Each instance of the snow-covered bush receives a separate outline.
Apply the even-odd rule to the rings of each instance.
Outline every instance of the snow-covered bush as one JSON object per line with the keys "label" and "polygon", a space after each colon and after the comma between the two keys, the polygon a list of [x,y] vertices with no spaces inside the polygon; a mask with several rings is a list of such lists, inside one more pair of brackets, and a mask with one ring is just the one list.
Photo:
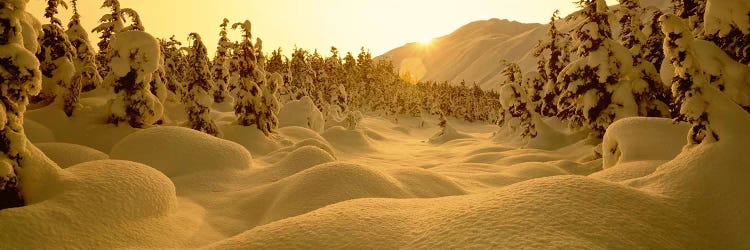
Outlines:
{"label": "snow-covered bush", "polygon": [[187,113],[189,118],[188,123],[191,128],[215,136],[219,136],[220,132],[210,116],[210,109],[214,100],[210,92],[213,88],[214,83],[209,68],[209,62],[207,54],[207,50],[200,36],[196,33],[191,33],[188,38],[193,41],[190,48],[188,57],[189,69],[186,76],[187,94],[184,99]]}
{"label": "snow-covered bush", "polygon": [[117,95],[114,100],[110,100],[109,109],[110,113],[109,122],[116,124],[126,121],[131,127],[140,128],[151,126],[163,117],[163,105],[151,91],[150,83],[161,62],[159,43],[152,35],[142,31],[128,31],[120,33],[111,41],[107,57],[111,59],[109,66],[111,70],[106,80],[111,80],[114,91]]}
{"label": "snow-covered bush", "polygon": [[17,1],[0,1],[0,23],[5,24],[0,27],[0,31],[3,35],[0,38],[0,93],[2,104],[0,108],[0,209],[20,206],[24,205],[24,199],[21,194],[24,188],[24,176],[18,173],[24,171],[29,172],[33,166],[24,166],[24,161],[27,157],[27,142],[23,126],[24,115],[31,96],[38,94],[41,89],[41,81],[42,75],[39,62],[32,51],[25,49],[20,19],[23,18],[25,2]]}

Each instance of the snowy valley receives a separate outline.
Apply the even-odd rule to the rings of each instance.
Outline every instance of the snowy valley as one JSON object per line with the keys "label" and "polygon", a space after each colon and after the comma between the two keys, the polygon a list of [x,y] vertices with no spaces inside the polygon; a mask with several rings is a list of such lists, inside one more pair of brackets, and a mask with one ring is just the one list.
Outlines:
{"label": "snowy valley", "polygon": [[[296,48],[288,57],[280,49],[265,53],[262,39],[253,36],[251,21],[225,20],[217,26],[220,38],[213,60],[199,33],[190,33],[187,44],[150,35],[134,9],[121,8],[118,0],[105,0],[102,8],[111,9],[98,27],[81,27],[75,1],[70,2],[75,17],[64,25],[56,16],[61,0],[49,0],[45,16],[25,12],[26,0],[0,0],[0,95],[0,249],[111,249],[115,248],[308,249],[750,249],[750,153],[750,66],[750,0],[645,1],[623,0],[614,8],[602,0],[580,0],[581,10],[565,18],[554,15],[549,26],[494,19],[472,23],[447,36],[435,39],[431,48],[414,43],[374,58],[364,47],[357,55],[332,48],[329,56]],[[87,31],[101,35],[98,53]],[[243,35],[239,42],[228,39],[229,31]]]}

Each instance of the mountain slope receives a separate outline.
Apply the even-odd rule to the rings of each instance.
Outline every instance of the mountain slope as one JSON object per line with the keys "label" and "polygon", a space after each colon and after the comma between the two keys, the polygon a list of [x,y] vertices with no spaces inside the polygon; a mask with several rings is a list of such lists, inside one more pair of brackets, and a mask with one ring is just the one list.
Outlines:
{"label": "mountain slope", "polygon": [[392,60],[401,73],[409,73],[418,79],[440,81],[449,80],[456,81],[465,80],[469,82],[487,83],[497,76],[492,72],[499,72],[500,68],[499,60],[503,59],[513,61],[519,61],[535,45],[537,40],[543,37],[545,30],[542,24],[526,24],[513,21],[494,19],[471,22],[448,35],[434,39],[430,44],[410,43],[390,51],[378,57],[378,59],[388,59]]}
{"label": "mountain slope", "polygon": [[[500,73],[502,69],[499,61],[504,60],[518,63],[523,72],[536,70],[536,58],[532,55],[531,51],[538,41],[546,37],[548,25],[536,24],[526,24],[513,21],[496,19],[471,22],[448,35],[434,39],[430,44],[410,43],[381,55],[376,59],[388,59],[392,61],[401,74],[408,73],[418,80],[429,81],[449,81],[457,83],[463,80],[469,83],[475,82],[485,89],[496,88],[503,79]],[[642,6],[652,6],[668,13],[670,0],[642,0]],[[574,18],[565,18],[558,23],[558,28],[563,32],[569,31],[581,21]],[[619,32],[619,28],[614,25],[613,32]],[[617,24],[613,19],[610,23]]]}

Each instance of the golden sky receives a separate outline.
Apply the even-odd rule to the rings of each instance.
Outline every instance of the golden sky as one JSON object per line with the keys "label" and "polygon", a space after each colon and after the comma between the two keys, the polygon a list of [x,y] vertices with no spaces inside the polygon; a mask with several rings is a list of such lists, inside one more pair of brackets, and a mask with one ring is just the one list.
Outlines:
{"label": "golden sky", "polygon": [[[184,42],[189,32],[199,32],[212,55],[217,44],[220,21],[225,17],[234,23],[247,19],[253,22],[253,35],[263,39],[266,53],[280,46],[287,54],[296,46],[312,50],[317,49],[327,56],[330,46],[336,46],[341,51],[358,51],[361,46],[369,48],[375,56],[407,43],[444,35],[472,21],[494,18],[514,20],[527,23],[531,22],[546,23],[555,9],[560,9],[564,15],[576,10],[573,0],[374,0],[120,0],[122,8],[133,8],[139,13],[147,31],[157,37],[167,38],[173,35]],[[89,30],[95,27],[98,20],[107,10],[99,9],[102,0],[78,0],[84,27]],[[44,23],[49,22],[42,19],[46,0],[30,0],[27,10],[38,17]],[[59,18],[67,24],[72,10],[60,10]],[[239,38],[239,32],[229,32],[234,39]],[[92,35],[92,43],[98,42],[98,35]],[[608,1],[611,5],[617,1]]]}

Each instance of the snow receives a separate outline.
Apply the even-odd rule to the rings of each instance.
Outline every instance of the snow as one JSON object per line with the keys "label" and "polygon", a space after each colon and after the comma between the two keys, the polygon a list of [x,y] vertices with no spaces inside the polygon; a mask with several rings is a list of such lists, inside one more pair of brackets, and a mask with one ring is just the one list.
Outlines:
{"label": "snow", "polygon": [[252,156],[244,147],[234,142],[212,137],[204,133],[181,127],[156,127],[135,132],[127,136],[113,146],[109,154],[112,159],[126,160],[143,163],[157,169],[166,175],[171,177],[205,171],[230,169],[235,170],[245,170],[252,167]]}
{"label": "snow", "polygon": [[612,124],[605,133],[602,145],[603,160],[604,168],[608,168],[616,165],[633,161],[658,160],[671,160],[680,153],[687,142],[685,138],[690,126],[685,123],[677,123],[670,119],[660,118],[656,118],[635,117],[620,120]]}
{"label": "snow", "polygon": [[109,155],[100,151],[88,147],[75,144],[49,142],[51,143],[36,143],[35,146],[41,150],[44,154],[62,168],[66,168],[81,163],[99,160],[105,160],[109,158]]}
{"label": "snow", "polygon": [[[418,116],[385,116],[372,112],[351,112],[350,122],[327,122],[308,97],[280,105],[279,128],[268,134],[254,126],[239,126],[233,109],[225,104],[211,106],[210,117],[221,132],[220,138],[184,127],[188,119],[184,104],[164,103],[164,123],[140,128],[106,123],[111,99],[118,95],[102,88],[82,95],[74,117],[51,105],[27,111],[23,117],[24,154],[18,173],[26,206],[0,210],[0,242],[8,249],[70,248],[77,249],[161,249],[165,248],[250,249],[327,249],[332,248],[383,249],[488,249],[750,249],[750,181],[750,156],[746,153],[750,136],[750,116],[740,106],[744,69],[714,55],[713,49],[694,42],[698,62],[708,65],[700,70],[724,75],[725,92],[705,83],[687,103],[682,113],[703,114],[713,138],[695,142],[689,135],[690,125],[663,118],[614,118],[601,139],[589,135],[590,129],[573,130],[557,118],[531,117],[538,136],[526,139],[518,129],[425,114]],[[0,46],[0,54],[7,53],[33,68],[35,59],[18,45]],[[149,60],[120,62],[112,63],[114,75],[120,63],[132,70],[130,63],[153,73],[160,63]],[[629,100],[635,86],[619,86],[614,99]],[[520,26],[512,34],[538,31]],[[459,35],[472,35],[472,29],[461,29]],[[132,33],[123,32],[115,39],[126,39]],[[528,36],[509,38],[521,42]]]}
{"label": "snow", "polygon": [[289,102],[282,107],[279,113],[279,127],[296,126],[305,127],[317,132],[323,132],[325,125],[325,121],[320,110],[317,109],[312,101],[309,97],[303,97],[302,99]]}

